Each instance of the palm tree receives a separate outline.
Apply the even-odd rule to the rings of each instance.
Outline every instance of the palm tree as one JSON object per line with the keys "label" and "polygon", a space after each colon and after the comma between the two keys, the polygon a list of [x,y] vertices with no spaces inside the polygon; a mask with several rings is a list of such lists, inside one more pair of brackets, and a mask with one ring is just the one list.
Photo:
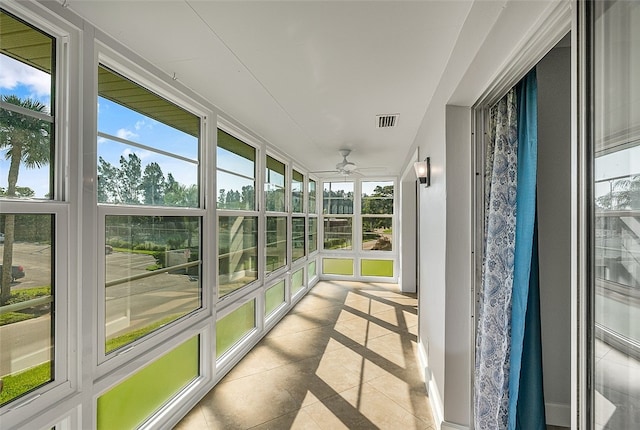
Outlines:
{"label": "palm tree", "polygon": [[[8,176],[8,184],[5,195],[10,198],[16,197],[17,182],[21,163],[27,168],[39,168],[49,163],[51,153],[50,124],[43,120],[7,109],[0,108],[0,149],[6,149],[5,158],[10,161]],[[0,304],[6,303],[10,296],[11,280],[11,271],[13,254],[15,215],[8,213],[5,217],[4,232],[5,236],[2,265],[3,267],[1,283]],[[2,101],[22,108],[41,113],[48,113],[47,106],[38,101],[30,99],[22,99],[15,95],[2,95]]]}

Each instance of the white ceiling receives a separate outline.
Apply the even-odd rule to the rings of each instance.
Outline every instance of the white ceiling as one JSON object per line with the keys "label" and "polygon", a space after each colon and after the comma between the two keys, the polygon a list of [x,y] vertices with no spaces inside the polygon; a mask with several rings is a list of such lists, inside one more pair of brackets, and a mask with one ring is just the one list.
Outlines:
{"label": "white ceiling", "polygon": [[[71,0],[68,7],[155,65],[220,108],[223,112],[301,163],[301,167],[314,171],[332,169],[341,158],[337,151],[343,147],[354,150],[349,158],[361,167],[383,167],[387,170],[370,170],[376,174],[399,175],[431,98],[441,78],[473,1],[282,1],[105,1]],[[388,129],[377,129],[376,114],[400,114],[397,127]]]}

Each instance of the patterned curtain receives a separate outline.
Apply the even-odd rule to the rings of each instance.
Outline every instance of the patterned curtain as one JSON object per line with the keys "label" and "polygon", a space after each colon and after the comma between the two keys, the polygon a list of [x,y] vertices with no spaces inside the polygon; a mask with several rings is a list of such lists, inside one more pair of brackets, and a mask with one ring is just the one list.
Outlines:
{"label": "patterned curtain", "polygon": [[516,93],[514,88],[490,110],[490,133],[485,170],[485,194],[487,203],[485,210],[485,234],[483,272],[477,331],[475,389],[475,428],[479,430],[495,430],[507,428],[508,417],[509,367],[511,312],[511,300],[514,270],[516,218],[517,162],[517,114]]}
{"label": "patterned curtain", "polygon": [[540,324],[536,211],[537,136],[537,90],[535,68],[513,89],[490,110],[490,130],[485,169],[485,191],[486,199],[483,273],[477,331],[475,389],[475,428],[483,430],[520,429],[545,430]]}

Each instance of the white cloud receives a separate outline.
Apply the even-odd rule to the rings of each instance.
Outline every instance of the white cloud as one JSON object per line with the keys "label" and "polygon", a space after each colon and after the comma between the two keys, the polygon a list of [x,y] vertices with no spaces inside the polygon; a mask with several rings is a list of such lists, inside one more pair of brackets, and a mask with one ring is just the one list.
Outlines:
{"label": "white cloud", "polygon": [[130,139],[138,137],[138,134],[130,130],[123,128],[117,130],[116,135],[118,137],[122,139],[125,139],[130,140]]}
{"label": "white cloud", "polygon": [[130,149],[132,148],[128,148],[124,149],[121,155],[126,158],[131,154],[135,153],[141,160],[143,160],[153,155],[153,153],[149,151],[141,150],[138,149],[134,150]]}
{"label": "white cloud", "polygon": [[51,85],[51,77],[50,75],[4,55],[0,55],[0,87],[11,90],[20,85],[26,86],[37,98],[50,97]]}
{"label": "white cloud", "polygon": [[134,127],[137,131],[138,131],[144,127],[145,126],[145,122],[144,120],[140,120],[138,121],[137,121]]}

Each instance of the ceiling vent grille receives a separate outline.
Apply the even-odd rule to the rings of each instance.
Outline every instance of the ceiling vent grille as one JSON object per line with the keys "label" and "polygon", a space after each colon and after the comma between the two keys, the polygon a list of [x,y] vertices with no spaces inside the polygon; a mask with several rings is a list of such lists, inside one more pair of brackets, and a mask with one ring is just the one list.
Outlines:
{"label": "ceiling vent grille", "polygon": [[377,122],[377,127],[380,128],[384,128],[393,127],[397,125],[399,114],[389,114],[385,115],[378,115],[376,116]]}

